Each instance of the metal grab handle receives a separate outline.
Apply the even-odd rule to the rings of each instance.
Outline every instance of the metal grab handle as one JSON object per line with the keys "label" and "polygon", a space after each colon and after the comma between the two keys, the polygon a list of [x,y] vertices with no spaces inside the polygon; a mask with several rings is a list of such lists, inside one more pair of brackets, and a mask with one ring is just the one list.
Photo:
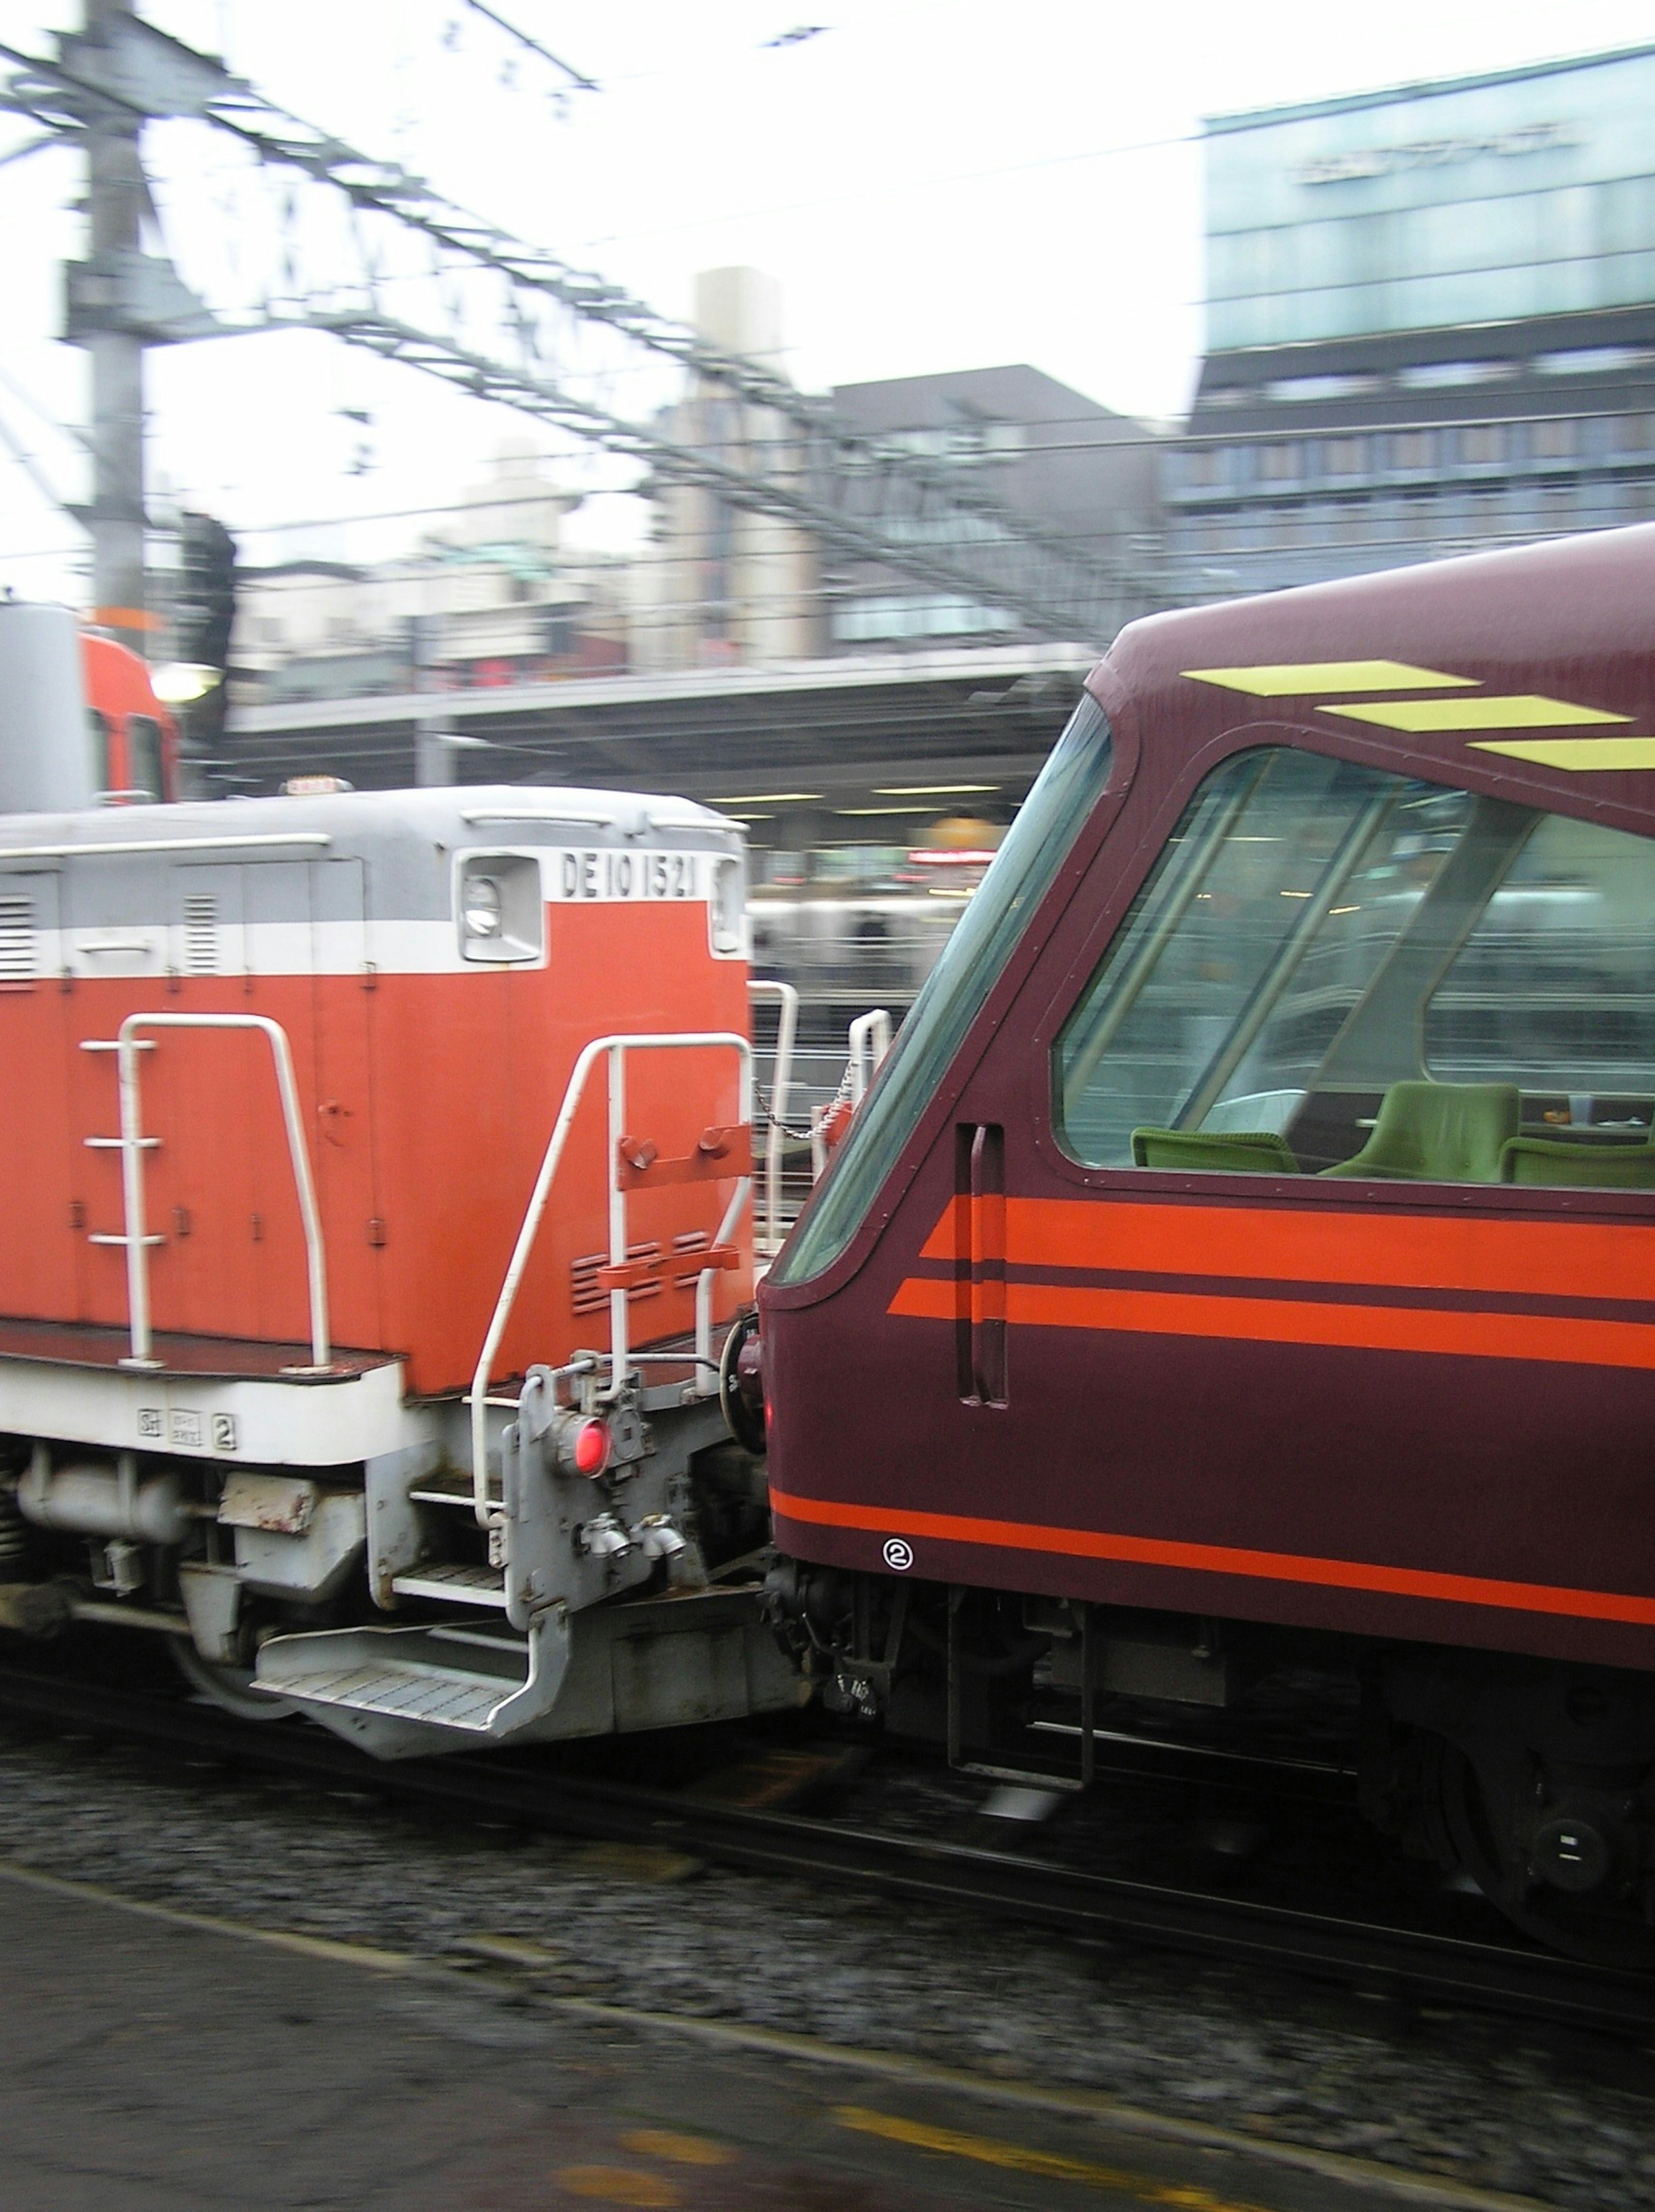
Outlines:
{"label": "metal grab handle", "polygon": [[[485,1409],[490,1376],[534,1245],[549,1195],[588,1075],[600,1055],[609,1055],[607,1168],[611,1267],[622,1267],[626,1261],[626,1196],[619,1179],[619,1143],[625,1132],[624,1060],[627,1050],[728,1048],[737,1052],[740,1068],[739,1115],[743,1124],[751,1122],[753,1092],[752,1050],[749,1039],[733,1031],[683,1033],[621,1033],[591,1040],[577,1057],[534,1185],[481,1351],[470,1392],[474,1511],[479,1526],[492,1527],[496,1519],[487,1486]],[[610,1293],[611,1334],[610,1395],[618,1390],[627,1356],[628,1293],[624,1288]],[[697,1356],[702,1366],[710,1365],[711,1291],[715,1268],[698,1271],[696,1299]],[[714,1241],[727,1243],[751,1190],[751,1176],[741,1176]]]}
{"label": "metal grab handle", "polygon": [[849,1025],[848,1075],[851,1105],[859,1107],[881,1062],[890,1050],[892,1039],[891,1017],[887,1010],[877,1007],[855,1018]]}
{"label": "metal grab handle", "polygon": [[143,1139],[139,1076],[140,1054],[153,1048],[138,1041],[138,1030],[159,1029],[247,1030],[262,1031],[271,1044],[306,1243],[313,1367],[325,1371],[331,1364],[325,1255],[322,1231],[289,1041],[281,1025],[270,1018],[248,1014],[191,1014],[176,1012],[130,1014],[120,1024],[117,1042],[121,1136],[120,1141],[131,1352],[129,1364],[155,1366],[149,1304],[143,1177]]}
{"label": "metal grab handle", "polygon": [[781,981],[749,978],[749,998],[774,997],[779,1004],[777,1034],[772,1073],[770,1106],[765,1151],[765,1244],[771,1256],[779,1249],[782,1158],[779,1140],[786,1121],[800,998],[796,987]]}

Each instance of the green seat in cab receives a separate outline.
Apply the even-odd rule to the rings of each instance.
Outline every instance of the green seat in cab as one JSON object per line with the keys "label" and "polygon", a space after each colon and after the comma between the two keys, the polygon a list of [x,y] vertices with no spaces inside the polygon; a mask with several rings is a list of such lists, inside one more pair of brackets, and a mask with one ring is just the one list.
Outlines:
{"label": "green seat in cab", "polygon": [[1282,1136],[1269,1132],[1188,1131],[1142,1126],[1133,1131],[1131,1139],[1134,1164],[1140,1167],[1188,1171],[1221,1171],[1298,1175],[1300,1171],[1297,1160]]}
{"label": "green seat in cab", "polygon": [[1360,1152],[1322,1171],[1329,1177],[1411,1180],[1457,1183],[1497,1183],[1502,1180],[1502,1149],[1518,1135],[1521,1101],[1517,1085],[1507,1084],[1453,1084],[1410,1079],[1392,1084],[1384,1093],[1372,1129]]}
{"label": "green seat in cab", "polygon": [[1644,1141],[1616,1145],[1589,1144],[1542,1137],[1515,1136],[1506,1142],[1501,1152],[1502,1180],[1516,1185],[1627,1189],[1655,1188],[1655,1129]]}

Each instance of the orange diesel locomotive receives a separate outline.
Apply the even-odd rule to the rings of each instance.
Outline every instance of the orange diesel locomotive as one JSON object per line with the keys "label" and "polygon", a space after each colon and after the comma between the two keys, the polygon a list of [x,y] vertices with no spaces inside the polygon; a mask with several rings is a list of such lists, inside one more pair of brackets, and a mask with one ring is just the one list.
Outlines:
{"label": "orange diesel locomotive", "polygon": [[0,1428],[11,1441],[0,1619],[44,1626],[67,1611],[166,1632],[198,1680],[249,1711],[303,1711],[383,1754],[717,1717],[795,1701],[793,1676],[759,1621],[751,1579],[721,1570],[763,1538],[764,1497],[720,1416],[716,1356],[726,1323],[752,1288],[751,1072],[742,842],[722,818],[684,801],[580,791],[472,789],[234,801],[0,819],[0,1121],[9,1165],[0,1202]]}

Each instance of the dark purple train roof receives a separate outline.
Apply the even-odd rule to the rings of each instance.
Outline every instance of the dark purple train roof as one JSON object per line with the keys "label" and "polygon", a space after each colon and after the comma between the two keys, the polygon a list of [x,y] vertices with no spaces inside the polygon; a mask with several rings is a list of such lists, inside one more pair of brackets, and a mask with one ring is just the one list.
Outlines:
{"label": "dark purple train roof", "polygon": [[1655,823],[1655,525],[1438,562],[1145,620],[1128,628],[1089,682],[1123,736],[1152,746],[1165,774],[1226,733],[1290,730],[1293,738],[1372,763],[1649,831]]}

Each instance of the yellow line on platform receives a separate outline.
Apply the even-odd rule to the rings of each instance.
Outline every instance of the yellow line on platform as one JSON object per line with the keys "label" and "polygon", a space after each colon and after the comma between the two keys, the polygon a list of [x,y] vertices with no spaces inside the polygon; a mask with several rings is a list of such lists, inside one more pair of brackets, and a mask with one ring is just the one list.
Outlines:
{"label": "yellow line on platform", "polygon": [[967,2160],[1002,2169],[1062,2181],[1134,2198],[1143,2204],[1180,2208],[1180,2212],[1269,2212],[1267,2208],[1218,2196],[1202,2187],[1156,2181],[1153,2178],[1065,2154],[1051,2153],[854,2106],[836,2107],[831,2117],[843,2128],[921,2149]]}
{"label": "yellow line on platform", "polygon": [[[1083,2119],[1129,2134],[1317,2174],[1348,2186],[1382,2191],[1401,2203],[1431,2207],[1433,2212],[1549,2212],[1543,2202],[1272,2136],[1256,2135],[1132,2106],[1101,2091],[1008,2081],[897,2052],[843,2045],[795,2032],[547,1994],[539,2000],[550,2013],[636,2033],[656,2033],[716,2046],[778,2057],[925,2089],[945,2091],[1028,2112]],[[138,1899],[100,1885],[0,1859],[0,1881],[116,1911],[180,1929],[385,1974],[422,1977],[456,1986],[471,1978],[441,1958],[395,1951],[208,1916]],[[1161,2202],[1191,2208],[1207,2200],[1167,2196]]]}
{"label": "yellow line on platform", "polygon": [[429,1971],[429,1963],[408,1954],[218,1918],[151,1902],[82,1881],[56,1875],[8,1861],[0,1861],[0,1880],[84,1903],[100,1904],[131,1914],[196,1932],[253,1942],[290,1953],[389,1973]]}

